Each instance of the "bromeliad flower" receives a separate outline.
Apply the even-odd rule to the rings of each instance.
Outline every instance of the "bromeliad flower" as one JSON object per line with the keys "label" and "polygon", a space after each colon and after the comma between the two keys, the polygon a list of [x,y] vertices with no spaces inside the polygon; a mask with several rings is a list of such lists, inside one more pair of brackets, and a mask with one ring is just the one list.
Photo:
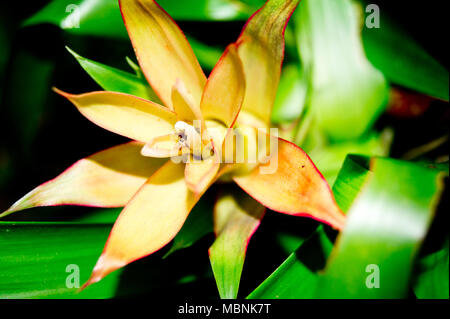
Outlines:
{"label": "bromeliad flower", "polygon": [[[131,138],[131,142],[108,149],[81,160],[54,179],[39,186],[26,195],[0,216],[35,206],[70,205],[82,205],[102,207],[124,207],[113,228],[104,249],[86,285],[99,281],[113,271],[160,249],[172,240],[182,227],[192,208],[212,183],[218,180],[233,181],[248,194],[238,191],[221,193],[214,210],[214,226],[217,238],[210,250],[210,259],[222,297],[235,297],[248,241],[260,223],[266,207],[286,214],[311,217],[341,229],[344,223],[344,216],[335,203],[328,185],[309,158],[300,148],[280,138],[276,138],[276,154],[263,163],[251,163],[248,159],[250,153],[263,148],[256,133],[257,129],[269,130],[271,109],[277,88],[284,51],[284,29],[299,0],[270,0],[249,19],[237,41],[229,45],[208,78],[204,74],[188,42],[176,24],[156,2],[151,0],[121,0],[120,4],[122,15],[143,73],[164,106],[129,94],[102,91],[76,95],[55,90],[74,104],[83,115],[94,123],[110,131]],[[233,158],[241,157],[247,160],[242,163],[224,161],[233,136],[230,132],[233,127],[245,138],[244,151],[235,146],[231,147]],[[234,267],[234,272],[225,271],[228,267]]]}

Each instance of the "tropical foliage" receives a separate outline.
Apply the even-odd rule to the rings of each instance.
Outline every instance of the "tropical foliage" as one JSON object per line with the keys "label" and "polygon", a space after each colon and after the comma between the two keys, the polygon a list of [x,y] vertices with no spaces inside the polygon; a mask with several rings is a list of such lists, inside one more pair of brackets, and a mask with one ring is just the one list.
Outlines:
{"label": "tropical foliage", "polygon": [[[195,296],[212,298],[448,298],[448,231],[446,227],[448,168],[448,70],[389,14],[389,8],[354,0],[194,0],[190,1],[154,0],[52,0],[23,17],[2,17],[0,28],[2,82],[0,97],[5,109],[5,131],[13,134],[0,148],[1,219],[0,224],[0,298],[109,298],[129,296]],[[35,31],[46,35],[50,49],[29,48],[16,42],[33,37]],[[276,141],[277,155],[255,164],[249,160],[251,152],[267,152],[267,143]],[[245,138],[244,150],[229,146],[231,131]],[[233,158],[243,158],[242,164],[225,162],[229,149]],[[276,162],[276,171],[265,175],[264,171]],[[172,160],[187,157],[188,163]],[[271,135],[276,127],[280,136]]]}

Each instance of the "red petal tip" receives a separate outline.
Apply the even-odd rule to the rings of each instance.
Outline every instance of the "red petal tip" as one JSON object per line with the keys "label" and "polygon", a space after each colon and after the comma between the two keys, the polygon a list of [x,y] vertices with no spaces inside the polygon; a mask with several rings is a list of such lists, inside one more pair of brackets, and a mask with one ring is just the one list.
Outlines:
{"label": "red petal tip", "polygon": [[52,90],[56,93],[64,97],[69,98],[74,95],[69,93],[68,93],[61,90],[55,87],[52,87]]}
{"label": "red petal tip", "polygon": [[126,263],[117,259],[109,257],[105,254],[101,255],[94,268],[90,277],[86,283],[77,291],[80,292],[86,288],[90,285],[98,282],[106,276],[112,272],[126,265]]}

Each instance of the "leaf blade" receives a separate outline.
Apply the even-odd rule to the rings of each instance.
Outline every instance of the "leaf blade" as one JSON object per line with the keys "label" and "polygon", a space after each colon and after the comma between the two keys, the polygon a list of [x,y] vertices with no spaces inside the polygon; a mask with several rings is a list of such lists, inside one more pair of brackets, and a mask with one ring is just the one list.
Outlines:
{"label": "leaf blade", "polygon": [[129,94],[161,104],[159,99],[148,84],[142,79],[135,75],[97,62],[83,57],[68,47],[65,48],[73,55],[80,65],[94,80],[98,84],[106,91],[110,91]]}
{"label": "leaf blade", "polygon": [[[302,246],[248,297],[255,298],[400,298],[405,297],[412,261],[411,255],[416,253],[433,214],[433,206],[443,187],[438,183],[441,172],[436,169],[427,169],[420,165],[391,159],[375,158],[378,163],[369,170],[369,162],[367,157],[349,156],[333,187],[337,201],[344,210],[350,209],[355,214],[360,214],[358,221],[372,227],[370,232],[365,227],[358,232],[352,232],[352,227],[345,228],[340,236],[363,236],[379,229],[383,229],[383,220],[391,218],[393,213],[405,218],[411,217],[403,210],[389,210],[388,206],[379,211],[387,213],[386,218],[379,219],[380,226],[364,212],[371,209],[358,209],[358,202],[363,201],[369,205],[373,205],[375,197],[366,195],[378,189],[386,196],[391,196],[402,205],[410,204],[424,188],[429,188],[420,197],[415,212],[420,212],[420,225],[412,238],[408,232],[390,232],[391,236],[379,237],[369,236],[370,240],[352,240],[354,245],[342,255],[338,251],[339,243],[334,246],[334,258],[345,258],[345,266],[342,265],[342,260],[333,265],[333,258],[328,259],[328,265],[324,272],[319,272],[324,268],[325,263],[315,269],[311,269],[311,261],[298,257],[306,247]],[[379,264],[384,278],[380,285],[384,285],[383,289],[367,289],[365,282],[366,278],[369,274],[365,272],[367,264]],[[398,180],[392,181],[388,184],[381,182],[386,175],[386,171],[395,171],[398,175]],[[316,262],[325,261],[332,250],[324,250],[312,260]],[[398,197],[399,185],[415,196]],[[403,237],[407,240],[414,238],[406,245],[401,244],[402,240],[397,237]],[[313,251],[320,251],[321,246],[316,244],[312,246]],[[320,228],[315,236],[324,236]],[[277,282],[283,282],[284,287],[278,287]],[[405,178],[413,185],[403,183]],[[332,244],[327,238],[330,249]],[[382,203],[386,197],[381,197]]]}
{"label": "leaf blade", "polygon": [[234,193],[230,192],[223,192],[219,197],[215,205],[214,212],[214,227],[216,235],[216,239],[209,250],[209,256],[214,275],[221,298],[226,299],[233,299],[237,298],[240,280],[245,258],[246,251],[248,243],[253,234],[257,229],[264,214],[265,208],[249,196],[235,191]]}
{"label": "leaf blade", "polygon": [[346,140],[360,137],[370,128],[386,106],[388,95],[387,83],[382,73],[371,65],[364,53],[359,33],[358,17],[354,5],[348,0],[329,1],[325,0],[314,1],[310,0],[304,0],[295,15],[296,23],[297,45],[304,70],[308,74],[311,90],[309,107],[320,130],[326,133],[331,140]]}

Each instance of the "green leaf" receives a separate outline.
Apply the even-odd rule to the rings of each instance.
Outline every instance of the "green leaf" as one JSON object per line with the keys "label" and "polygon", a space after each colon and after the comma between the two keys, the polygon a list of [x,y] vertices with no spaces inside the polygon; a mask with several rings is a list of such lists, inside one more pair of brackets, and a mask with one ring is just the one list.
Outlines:
{"label": "green leaf", "polygon": [[271,116],[271,121],[276,124],[291,122],[299,118],[303,111],[305,104],[308,85],[307,78],[304,72],[301,72],[299,66],[295,64],[291,64],[283,67],[279,85]]}
{"label": "green leaf", "polygon": [[275,235],[275,238],[277,243],[280,247],[280,249],[284,254],[288,255],[297,249],[305,240],[305,238],[296,233],[290,233],[283,230],[278,229],[278,230]]}
{"label": "green leaf", "polygon": [[[384,158],[374,158],[369,162],[367,157],[348,156],[332,188],[337,202],[343,211],[348,211],[347,225],[340,235],[330,256],[325,232],[320,229],[294,253],[269,277],[251,294],[248,298],[405,298],[407,294],[414,258],[424,238],[434,214],[435,207],[443,187],[441,179],[445,173],[413,163]],[[380,288],[368,288],[366,281],[372,284],[373,272],[380,269]],[[324,272],[324,261],[328,259]],[[312,251],[316,254],[311,257]]]}
{"label": "green leaf", "polygon": [[374,66],[384,73],[388,80],[394,83],[422,93],[430,96],[448,101],[449,99],[449,75],[447,70],[441,65],[428,53],[408,34],[398,25],[384,14],[380,14],[380,28],[363,28],[363,38],[364,48],[368,58]]}
{"label": "green leaf", "polygon": [[308,74],[311,92],[308,105],[318,126],[331,140],[344,140],[357,138],[364,134],[371,126],[384,109],[388,96],[387,84],[382,73],[373,67],[364,54],[359,30],[360,26],[357,13],[351,0],[304,0],[294,14],[297,33],[298,48],[304,72]]}
{"label": "green leaf", "polygon": [[217,237],[214,243],[209,250],[209,255],[213,272],[221,298],[228,299],[233,299],[237,298],[240,280],[243,268],[248,243],[253,234],[257,229],[264,214],[265,208],[244,192],[234,189],[221,194],[215,206],[214,213],[214,229]]}
{"label": "green leaf", "polygon": [[317,271],[325,266],[326,257],[331,251],[332,247],[332,243],[328,238],[321,225],[315,233],[310,237],[293,253],[255,290],[246,298],[253,299],[295,299],[299,298],[308,299],[314,297],[314,287],[316,287],[318,280]]}
{"label": "green leaf", "polygon": [[143,73],[138,64],[135,63],[132,59],[127,56],[126,59],[126,61],[130,67],[134,70],[135,73],[138,78],[143,79],[145,77]]}
{"label": "green leaf", "polygon": [[65,269],[71,265],[76,265],[79,269],[81,284],[87,279],[108,235],[111,225],[88,225],[64,223],[44,223],[26,222],[22,223],[6,222],[0,222],[0,248],[2,252],[0,259],[0,298],[41,298],[57,296],[63,297],[96,297],[101,298],[110,297],[114,295],[118,279],[117,275],[112,276],[91,290],[87,290],[77,296],[75,288],[68,288],[65,283],[69,275]]}
{"label": "green leaf", "polygon": [[[90,60],[79,55],[68,47],[65,48],[75,57],[81,66],[104,90],[125,93],[133,95],[159,103],[162,103],[143,77],[133,74]],[[138,72],[136,68],[134,72]]]}
{"label": "green leaf", "polygon": [[[29,26],[44,23],[51,23],[68,32],[81,35],[90,35],[106,37],[115,37],[129,39],[121,16],[117,0],[53,0],[33,16],[24,21],[23,26]],[[246,20],[254,10],[265,2],[262,0],[255,0],[242,2],[231,0],[194,0],[182,2],[175,0],[163,0],[158,2],[175,20],[213,21],[220,20]],[[202,66],[211,70],[219,59],[223,50],[206,45],[188,36],[190,43]]]}
{"label": "green leaf", "polygon": [[415,256],[427,232],[433,218],[436,204],[442,189],[439,172],[425,168],[419,165],[390,159],[377,158],[372,161],[370,169],[374,172],[348,212],[348,219],[346,227],[337,240],[337,244],[328,261],[326,269],[317,288],[319,297],[332,298],[407,298],[409,282]]}
{"label": "green leaf", "polygon": [[[126,38],[128,37],[120,12],[117,0],[53,0],[31,17],[24,21],[23,26],[28,26],[45,23],[50,23],[55,25],[68,32],[81,35],[88,35],[108,37],[119,37]],[[167,11],[170,16],[176,20],[197,21],[223,21],[246,20],[254,10],[260,6],[264,1],[262,0],[241,1],[227,0],[192,0],[188,1],[170,0],[159,0],[158,3]]]}
{"label": "green leaf", "polygon": [[414,287],[414,291],[418,299],[449,299],[449,242],[447,238],[444,248],[421,259],[418,263],[419,272]]}
{"label": "green leaf", "polygon": [[[92,209],[89,213],[78,216],[73,220],[75,222],[87,224],[91,223],[96,224],[113,224],[117,219],[123,209],[122,206],[118,208],[96,208]],[[59,221],[54,213],[51,217],[51,221]],[[52,212],[56,210],[54,206],[46,209]],[[62,210],[66,209],[66,206],[62,206],[58,208]],[[36,221],[36,216],[33,216],[33,221]],[[63,218],[68,218],[64,216]]]}
{"label": "green leaf", "polygon": [[180,231],[173,240],[170,250],[165,254],[163,258],[167,258],[168,256],[181,249],[187,248],[191,246],[206,235],[213,232],[213,213],[211,208],[214,204],[207,197],[203,196],[201,200],[197,203],[189,215]]}
{"label": "green leaf", "polygon": [[245,20],[252,14],[256,7],[257,8],[265,1],[261,0],[245,0],[241,1],[225,0],[192,0],[188,1],[170,0],[159,0],[158,2],[174,19],[179,20],[211,21],[226,21]]}
{"label": "green leaf", "polygon": [[373,133],[360,139],[323,145],[319,145],[314,147],[309,150],[305,150],[311,158],[331,186],[333,184],[345,159],[348,154],[358,154],[368,156],[386,156],[388,155],[392,137],[392,132],[387,131],[380,134],[376,133]]}
{"label": "green leaf", "polygon": [[373,175],[373,172],[369,170],[370,159],[369,157],[354,155],[347,156],[335,182],[332,189],[336,201],[343,212],[348,212],[350,208],[367,181],[368,177]]}
{"label": "green leaf", "polygon": [[[251,299],[294,298],[304,298],[302,299],[314,298],[315,288],[319,279],[317,272],[325,267],[326,260],[333,248],[333,244],[321,225],[300,247],[287,258],[285,262],[281,265],[256,289],[247,297]],[[341,209],[345,212],[350,207],[365,181],[367,176],[371,172],[367,169],[368,163],[368,159],[363,157],[347,157],[338,178],[333,187],[333,191],[336,201]]]}
{"label": "green leaf", "polygon": [[[198,261],[192,262],[179,258],[175,258],[170,261],[161,260],[159,256],[152,256],[146,260],[134,263],[122,269],[111,274],[97,284],[91,286],[79,293],[77,288],[70,285],[78,282],[74,276],[78,270],[80,278],[79,282],[80,286],[87,280],[102,250],[111,228],[112,224],[68,222],[0,222],[0,298],[108,298],[134,295],[144,292],[156,292],[163,288],[182,282],[191,282],[204,276]],[[179,264],[183,261],[184,267],[180,269]]]}
{"label": "green leaf", "polygon": [[56,25],[62,29],[75,34],[114,37],[119,37],[128,38],[127,33],[119,10],[118,1],[114,0],[51,0],[48,4],[35,14],[23,22],[22,26],[27,26],[45,23],[50,23]]}

